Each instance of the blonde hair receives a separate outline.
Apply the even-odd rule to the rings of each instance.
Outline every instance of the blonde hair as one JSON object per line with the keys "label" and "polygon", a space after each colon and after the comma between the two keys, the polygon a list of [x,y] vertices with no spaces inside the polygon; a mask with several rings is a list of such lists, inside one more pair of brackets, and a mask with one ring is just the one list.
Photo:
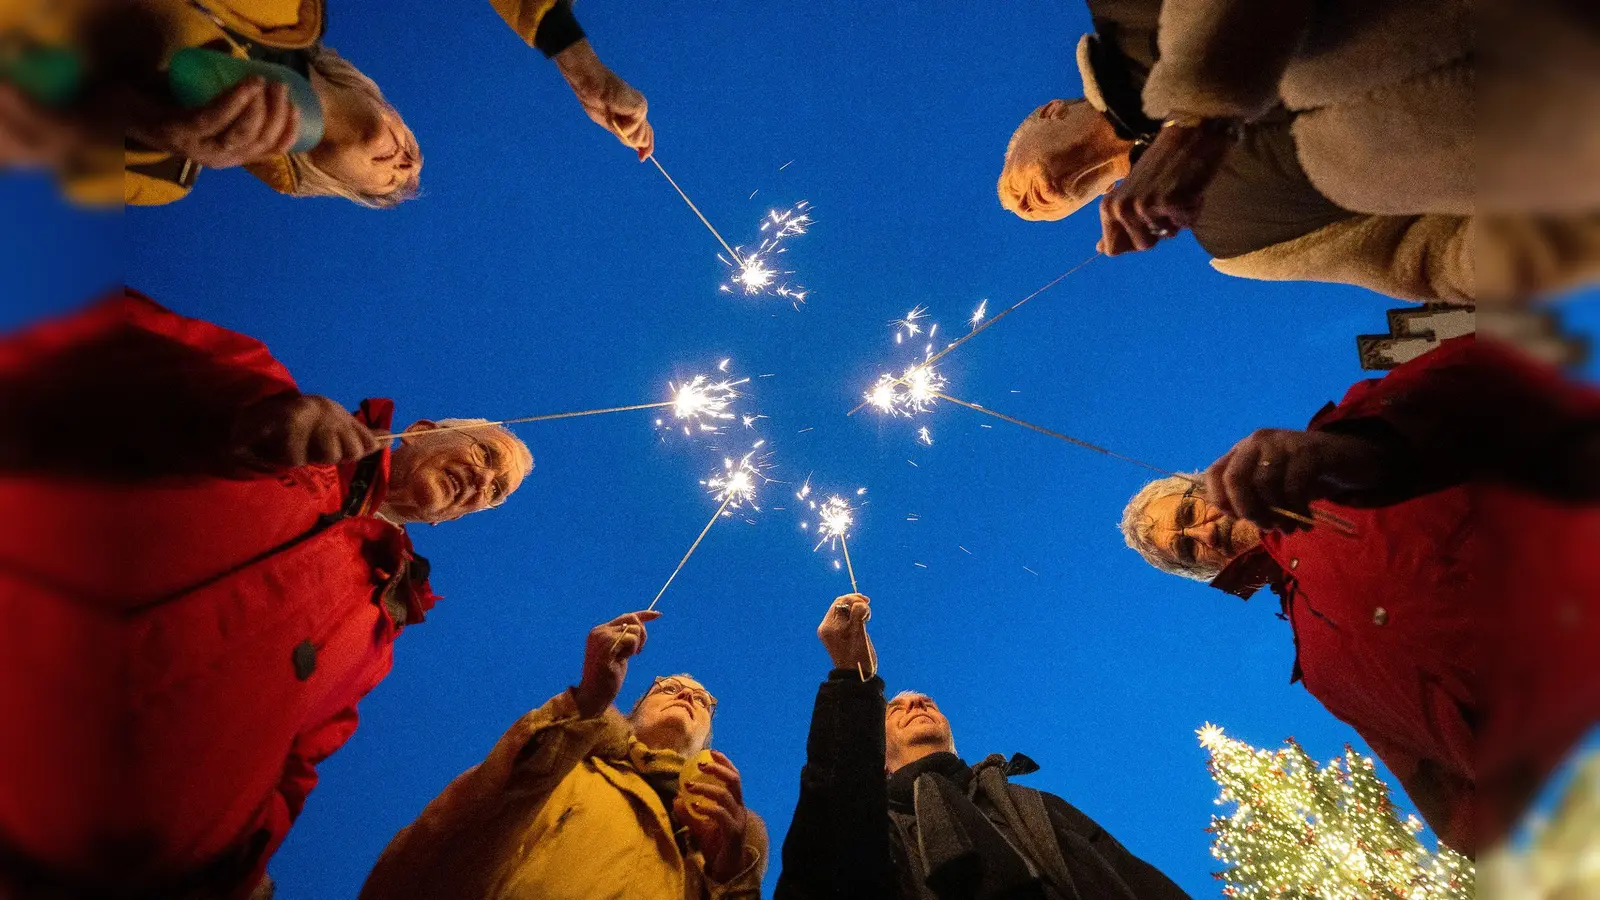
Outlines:
{"label": "blonde hair", "polygon": [[[293,196],[328,196],[339,197],[372,209],[389,209],[417,196],[419,189],[418,182],[414,181],[386,194],[370,193],[345,182],[318,166],[308,152],[288,154],[288,160],[295,184],[291,192]],[[399,114],[387,100],[376,83],[332,49],[319,44],[310,51],[310,67],[331,84],[352,91],[374,107]],[[421,155],[414,135],[402,120],[403,139],[409,144],[409,150],[420,163]]]}
{"label": "blonde hair", "polygon": [[1152,533],[1156,523],[1145,514],[1149,504],[1165,497],[1184,494],[1194,488],[1202,473],[1194,472],[1155,480],[1147,484],[1131,498],[1124,511],[1120,527],[1127,545],[1139,553],[1147,563],[1161,571],[1199,581],[1210,581],[1221,571],[1219,566],[1198,560],[1186,565],[1174,559],[1154,542]]}

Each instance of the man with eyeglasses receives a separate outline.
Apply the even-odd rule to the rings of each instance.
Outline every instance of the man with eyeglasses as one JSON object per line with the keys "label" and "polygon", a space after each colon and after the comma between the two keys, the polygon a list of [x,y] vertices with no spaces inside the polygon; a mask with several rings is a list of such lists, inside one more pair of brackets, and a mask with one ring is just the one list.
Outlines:
{"label": "man with eyeglasses", "polygon": [[[1127,543],[1154,567],[1247,599],[1265,585],[1277,593],[1296,648],[1289,681],[1300,683],[1332,713],[1355,729],[1400,782],[1428,824],[1449,846],[1470,855],[1496,844],[1565,754],[1600,716],[1600,676],[1591,660],[1600,640],[1600,567],[1593,563],[1600,509],[1600,394],[1505,346],[1468,336],[1450,340],[1379,379],[1359,383],[1316,415],[1305,430],[1263,429],[1243,439],[1203,474],[1163,478],[1143,487],[1127,505],[1121,526]],[[1310,526],[1285,514],[1311,516],[1315,500],[1318,521]]]}
{"label": "man with eyeglasses", "polygon": [[580,682],[524,716],[503,735],[486,759],[458,777],[389,843],[363,887],[361,900],[595,900],[758,900],[767,856],[767,837],[761,820],[743,805],[739,772],[721,752],[702,753],[709,743],[717,700],[696,680],[685,674],[656,678],[626,718],[614,707],[631,659],[645,646],[647,624],[661,614],[647,610],[618,617],[589,632]]}
{"label": "man with eyeglasses", "polygon": [[783,864],[775,900],[1178,900],[1188,896],[1154,867],[1128,851],[1091,818],[1057,796],[1010,783],[1008,778],[1037,771],[1038,765],[1020,753],[1008,760],[996,753],[971,766],[957,754],[950,723],[931,697],[904,691],[887,703],[865,626],[870,615],[869,598],[853,593],[833,601],[817,632],[835,667],[817,693],[796,811],[783,845]]}
{"label": "man with eyeglasses", "polygon": [[8,751],[0,778],[0,895],[239,897],[252,891],[318,782],[317,766],[345,743],[358,726],[357,705],[390,671],[399,634],[421,624],[434,603],[427,560],[415,551],[404,523],[445,521],[497,505],[519,486],[533,462],[516,435],[493,427],[450,432],[427,420],[411,425],[398,448],[388,449],[394,402],[372,398],[353,413],[331,399],[306,393],[265,345],[245,335],[171,311],[125,288],[83,310],[41,322],[0,344],[0,507],[18,514],[0,518],[0,608],[10,625],[0,632],[0,708]]}

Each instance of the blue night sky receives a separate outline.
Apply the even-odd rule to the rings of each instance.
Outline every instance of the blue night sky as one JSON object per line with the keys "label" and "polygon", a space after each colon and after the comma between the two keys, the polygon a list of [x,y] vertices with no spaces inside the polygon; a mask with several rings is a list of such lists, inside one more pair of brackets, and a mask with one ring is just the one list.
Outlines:
{"label": "blue night sky", "polygon": [[[1145,472],[944,403],[918,421],[845,413],[884,367],[907,362],[887,323],[920,304],[952,339],[981,299],[996,311],[1092,254],[1099,223],[1091,211],[1059,224],[1028,224],[1001,210],[993,187],[1011,128],[1040,102],[1080,93],[1071,49],[1088,16],[1073,2],[927,3],[914,16],[867,3],[581,3],[578,12],[602,58],[649,97],[660,159],[732,243],[752,242],[766,211],[810,200],[817,224],[786,255],[808,303],[726,295],[717,244],[656,172],[586,120],[554,69],[506,28],[486,2],[333,3],[329,42],[380,82],[422,141],[425,197],[390,213],[276,196],[241,172],[208,172],[183,204],[92,222],[98,241],[125,235],[127,282],[169,306],[263,339],[308,390],[354,405],[364,396],[394,397],[401,417],[510,416],[656,401],[667,384],[731,358],[734,373],[756,377],[742,409],[768,417],[710,440],[656,432],[649,412],[522,426],[538,468],[505,508],[412,535],[445,601],[398,642],[394,674],[361,704],[362,728],[335,758],[271,871],[284,898],[351,898],[383,845],[454,776],[480,759],[511,721],[577,680],[586,630],[647,603],[716,506],[697,482],[762,436],[775,464],[758,513],[719,521],[666,596],[621,699],[629,704],[655,673],[695,672],[721,699],[715,742],[743,771],[747,803],[771,825],[775,853],[793,808],[813,693],[829,666],[813,630],[848,578],[802,534],[792,492],[811,472],[819,489],[868,488],[851,549],[889,690],[922,689],[942,701],[967,757],[1024,750],[1043,766],[1023,783],[1063,795],[1197,896],[1217,896],[1205,828],[1216,791],[1193,731],[1209,720],[1260,746],[1294,736],[1321,759],[1356,737],[1288,679],[1293,647],[1270,596],[1245,603],[1156,572],[1123,547],[1115,523]],[[1096,261],[950,357],[951,393],[1173,468],[1200,469],[1257,426],[1297,427],[1359,377],[1354,336],[1385,330],[1386,298],[1352,289],[1239,281],[1213,272],[1187,236],[1143,255]],[[55,273],[59,284],[105,283],[93,265]],[[57,226],[46,216],[11,252],[21,254]],[[1573,305],[1571,320],[1594,323],[1594,306]]]}

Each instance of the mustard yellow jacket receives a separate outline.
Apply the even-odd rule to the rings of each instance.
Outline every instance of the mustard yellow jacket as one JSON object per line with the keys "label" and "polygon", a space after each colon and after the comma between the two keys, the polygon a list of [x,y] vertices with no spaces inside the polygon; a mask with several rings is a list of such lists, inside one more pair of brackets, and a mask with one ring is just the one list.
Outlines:
{"label": "mustard yellow jacket", "polygon": [[[245,43],[288,51],[309,49],[320,41],[326,27],[326,0],[136,0],[142,6],[153,12],[165,28],[164,64],[176,51],[188,47],[207,46],[243,57],[246,53],[225,39],[223,25]],[[163,205],[188,196],[200,167],[165,152],[129,147],[125,153],[124,202],[130,205]],[[541,23],[558,0],[490,0],[492,6],[526,42],[532,45]],[[278,192],[292,193],[297,185],[287,157],[280,157],[247,169]]]}
{"label": "mustard yellow jacket", "polygon": [[727,883],[714,882],[704,873],[704,861],[698,850],[680,851],[671,810],[629,760],[641,749],[625,719],[613,707],[598,717],[581,718],[569,692],[563,692],[510,727],[485,760],[455,779],[416,819],[393,838],[370,874],[360,894],[361,900],[757,900],[768,853],[766,830],[757,816],[750,812],[742,871]]}

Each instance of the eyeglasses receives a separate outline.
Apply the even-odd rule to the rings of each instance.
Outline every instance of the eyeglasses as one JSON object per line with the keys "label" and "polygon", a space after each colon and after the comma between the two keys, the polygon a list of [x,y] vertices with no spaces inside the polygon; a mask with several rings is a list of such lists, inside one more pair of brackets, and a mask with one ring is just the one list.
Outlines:
{"label": "eyeglasses", "polygon": [[671,695],[677,695],[687,691],[692,702],[708,712],[714,712],[717,706],[717,700],[704,689],[694,687],[678,678],[656,678],[648,694],[661,693]]}

